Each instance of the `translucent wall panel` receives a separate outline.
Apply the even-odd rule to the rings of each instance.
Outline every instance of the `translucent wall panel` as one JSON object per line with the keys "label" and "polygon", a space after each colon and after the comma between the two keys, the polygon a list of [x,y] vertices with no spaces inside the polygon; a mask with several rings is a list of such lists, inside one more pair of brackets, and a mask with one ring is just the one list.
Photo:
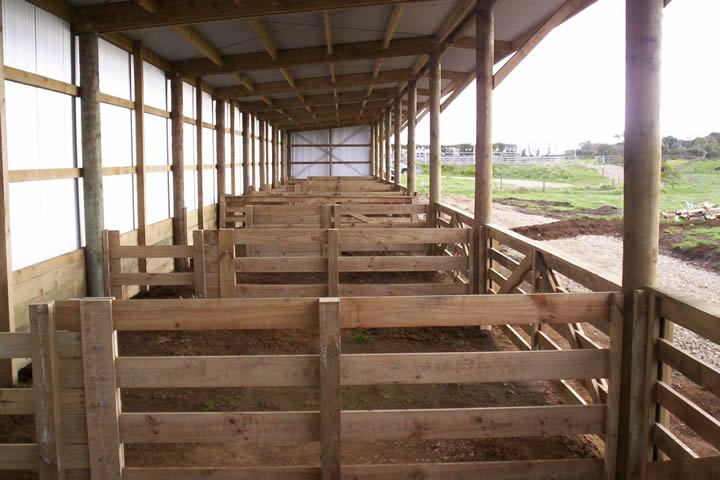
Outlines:
{"label": "translucent wall panel", "polygon": [[35,73],[37,64],[36,49],[36,34],[35,15],[36,7],[22,0],[4,0],[3,5],[3,33],[4,61],[6,65]]}
{"label": "translucent wall panel", "polygon": [[5,85],[6,91],[6,109],[8,144],[8,161],[9,169],[14,170],[40,168],[39,141],[37,94],[37,88],[6,81]]}
{"label": "translucent wall panel", "polygon": [[[145,161],[147,166],[158,165],[169,165],[168,144],[167,138],[169,126],[168,119],[145,113]],[[154,173],[146,173],[146,207],[147,223],[153,223],[168,218],[170,209],[169,172],[156,172]]]}
{"label": "translucent wall panel", "polygon": [[12,269],[16,270],[63,254],[79,248],[78,233],[78,219],[75,180],[70,179],[12,183],[9,189],[9,199],[11,207],[10,217],[12,261]]}
{"label": "translucent wall panel", "polygon": [[195,87],[183,81],[183,116],[195,119]]}
{"label": "translucent wall panel", "polygon": [[135,216],[136,212],[135,203],[135,191],[133,183],[134,175],[114,175],[112,176],[104,176],[103,181],[104,205],[104,212],[105,228],[122,232],[133,231],[136,227]]}
{"label": "translucent wall panel", "polygon": [[[229,194],[232,190],[232,169],[231,142],[232,134],[226,134],[224,138],[225,138],[225,154],[226,158],[225,161],[226,169],[226,173],[225,180],[226,178],[225,192]],[[237,142],[236,147],[237,149]]]}
{"label": "translucent wall panel", "polygon": [[104,167],[119,166],[130,166],[134,164],[133,157],[133,152],[134,148],[132,136],[132,110],[108,104],[100,104],[101,120],[102,158]]}
{"label": "translucent wall panel", "polygon": [[195,167],[196,163],[196,150],[195,125],[183,124],[184,131],[183,135],[184,141],[184,164],[186,168],[184,172],[185,206],[189,212],[190,211],[197,209],[197,173],[195,168],[188,170],[187,166]]}
{"label": "translucent wall panel", "polygon": [[211,97],[208,93],[203,91],[202,94],[202,116],[203,122],[208,123],[214,124],[215,113],[214,102]]}
{"label": "translucent wall panel", "polygon": [[146,62],[143,62],[144,68],[144,86],[145,104],[165,110],[169,110],[168,100],[169,94],[167,90],[167,84],[164,72],[158,68]]}
{"label": "translucent wall panel", "polygon": [[[205,206],[216,203],[217,195],[217,178],[217,169],[203,169],[203,203]],[[215,131],[207,128],[202,128],[203,142],[202,148],[203,154],[203,165],[216,165],[216,154]]]}
{"label": "translucent wall panel", "polygon": [[100,92],[127,99],[131,99],[131,81],[130,54],[102,39],[99,39],[99,70]]}

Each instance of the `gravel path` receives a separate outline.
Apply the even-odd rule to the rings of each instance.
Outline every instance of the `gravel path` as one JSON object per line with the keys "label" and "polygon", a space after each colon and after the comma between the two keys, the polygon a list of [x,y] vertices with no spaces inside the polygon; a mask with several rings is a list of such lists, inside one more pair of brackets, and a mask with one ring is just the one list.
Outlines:
{"label": "gravel path", "polygon": [[[658,260],[658,285],[673,290],[681,289],[692,292],[692,296],[717,306],[720,312],[720,274],[700,268],[672,256],[660,254]],[[612,278],[620,278],[622,270],[622,240],[614,237],[600,236],[582,236],[574,238],[554,240],[542,242],[576,259],[578,263],[604,272]],[[720,367],[720,346],[676,325],[674,331],[674,343],[704,361]]]}
{"label": "gravel path", "polygon": [[597,170],[601,175],[614,180],[616,184],[620,184],[624,182],[624,171],[623,167],[617,165],[608,164],[604,165],[590,165],[590,167]]}
{"label": "gravel path", "polygon": [[[527,225],[534,225],[554,222],[557,219],[536,215],[526,214],[511,206],[504,205],[497,203],[493,203],[493,223],[509,228]],[[455,195],[443,195],[442,202],[446,203],[471,214],[474,210],[474,199],[471,197]]]}

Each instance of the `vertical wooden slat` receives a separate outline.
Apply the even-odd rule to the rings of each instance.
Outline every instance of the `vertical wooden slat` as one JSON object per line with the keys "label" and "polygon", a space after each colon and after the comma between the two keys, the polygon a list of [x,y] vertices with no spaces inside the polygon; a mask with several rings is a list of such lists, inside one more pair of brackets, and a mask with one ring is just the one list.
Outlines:
{"label": "vertical wooden slat", "polygon": [[[188,230],[185,203],[184,168],[184,132],[183,109],[183,80],[179,74],[174,74],[171,79],[171,129],[172,139],[171,143],[172,159],[173,203],[173,245],[188,245],[187,235]],[[188,267],[187,259],[181,258],[175,258],[174,263],[175,271],[186,271]]]}
{"label": "vertical wooden slat", "polygon": [[203,140],[202,129],[203,117],[202,113],[203,100],[202,80],[198,77],[196,80],[196,131],[197,183],[198,205],[198,224],[197,228],[201,230],[205,228],[204,218],[203,187]]}
{"label": "vertical wooden slat", "polygon": [[273,133],[272,138],[272,188],[278,188],[279,172],[278,165],[279,157],[278,128],[274,126],[272,128]]}
{"label": "vertical wooden slat", "polygon": [[340,254],[338,242],[338,232],[337,228],[328,230],[328,245],[327,249],[328,267],[328,296],[339,296],[339,286],[338,259]]}
{"label": "vertical wooden slat", "polygon": [[251,183],[250,158],[250,116],[248,112],[242,112],[243,138],[243,194],[248,194]]}
{"label": "vertical wooden slat", "polygon": [[40,480],[56,480],[64,478],[64,463],[62,455],[62,432],[58,367],[58,360],[56,346],[56,331],[53,304],[30,305],[30,326],[32,342],[33,391],[36,439],[38,454],[38,472]]}
{"label": "vertical wooden slat", "polygon": [[[110,294],[118,300],[123,300],[123,289],[121,285],[112,285],[112,278],[116,275],[122,273],[122,264],[120,258],[110,258]],[[120,234],[118,230],[107,231],[108,237],[108,251],[111,252],[120,246]]]}
{"label": "vertical wooden slat", "polygon": [[604,480],[614,480],[616,476],[618,439],[620,397],[622,366],[623,304],[622,295],[615,294],[612,298],[610,317],[610,357],[606,422]]}
{"label": "vertical wooden slat", "polygon": [[385,113],[384,119],[385,123],[384,129],[385,135],[385,169],[384,173],[386,182],[390,184],[391,176],[391,145],[390,141],[391,133],[391,111],[389,107]]}
{"label": "vertical wooden slat", "polygon": [[[7,133],[4,81],[3,42],[0,34],[0,190],[0,199],[2,211],[0,215],[0,332],[11,332],[15,330],[11,245],[9,209],[9,201]],[[14,382],[15,375],[12,364],[12,359],[0,359],[0,387],[10,387]],[[1,32],[4,21],[0,7],[0,30]]]}
{"label": "vertical wooden slat", "polygon": [[112,275],[111,262],[111,254],[109,240],[109,234],[108,230],[103,230],[103,236],[102,234],[103,244],[103,260],[104,282],[104,295],[110,298],[111,294]]}
{"label": "vertical wooden slat", "polygon": [[[146,245],[146,222],[145,151],[144,128],[144,83],[143,52],[142,43],[138,41],[133,41],[134,83],[134,87],[135,99],[134,103],[135,115],[135,146],[136,154],[137,200],[137,213],[138,217],[137,234],[137,244],[142,246]],[[138,258],[138,268],[139,272],[147,272],[147,259],[143,258]],[[141,286],[141,289],[147,290],[147,286]]]}
{"label": "vertical wooden slat", "polygon": [[218,231],[218,253],[220,285],[220,298],[235,298],[236,277],[235,272],[235,254],[234,229],[222,229]]}
{"label": "vertical wooden slat", "polygon": [[118,416],[120,411],[119,392],[116,385],[114,365],[117,354],[117,346],[112,324],[112,300],[107,298],[82,300],[80,304],[80,314],[82,341],[84,385],[90,473],[93,480],[120,479],[123,465],[123,450],[120,442]]}
{"label": "vertical wooden slat", "polygon": [[251,166],[251,182],[252,187],[249,191],[255,190],[259,190],[256,184],[256,170],[257,166],[256,149],[256,118],[253,116],[251,116],[251,141],[252,145]]}
{"label": "vertical wooden slat", "polygon": [[195,294],[197,298],[207,298],[207,291],[205,269],[204,240],[204,231],[200,230],[193,231],[193,264],[194,272]]}
{"label": "vertical wooden slat", "polygon": [[319,298],[320,362],[320,380],[321,476],[321,480],[341,480],[341,424],[340,355],[341,351],[340,304],[339,298]]}

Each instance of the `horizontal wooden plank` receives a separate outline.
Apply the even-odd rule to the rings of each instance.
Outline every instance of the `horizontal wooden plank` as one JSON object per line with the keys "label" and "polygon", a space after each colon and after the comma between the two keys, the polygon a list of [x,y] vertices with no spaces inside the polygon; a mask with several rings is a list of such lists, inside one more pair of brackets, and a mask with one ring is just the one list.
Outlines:
{"label": "horizontal wooden plank", "polygon": [[194,272],[173,272],[171,273],[113,273],[111,284],[115,286],[130,285],[149,285],[172,286],[194,286]]}
{"label": "horizontal wooden plank", "polygon": [[[327,258],[318,257],[314,258],[294,257],[243,257],[235,259],[235,265],[236,271],[240,273],[263,272],[326,272],[328,263]],[[287,296],[295,296],[290,294]]]}
{"label": "horizontal wooden plank", "polygon": [[654,443],[658,448],[672,459],[677,460],[683,459],[698,458],[698,455],[694,452],[666,427],[658,423],[654,423],[652,432]]}
{"label": "horizontal wooden plank", "polygon": [[364,215],[406,215],[427,213],[429,205],[423,204],[393,205],[377,204],[350,204],[346,205],[339,205],[336,207],[341,215],[361,214]]}
{"label": "horizontal wooden plank", "polygon": [[659,361],[666,363],[671,366],[674,370],[677,370],[694,382],[720,397],[720,369],[698,359],[679,349],[664,339],[659,339],[657,344]]}
{"label": "horizontal wooden plank", "polygon": [[439,202],[435,204],[439,212],[443,213],[448,215],[455,216],[461,221],[471,226],[474,222],[474,217],[468,212],[459,209],[453,206]]}
{"label": "horizontal wooden plank", "polygon": [[441,326],[465,326],[546,323],[579,323],[583,322],[604,323],[609,322],[611,293],[580,293],[574,294],[491,295],[468,296],[392,297],[342,298],[341,315],[344,328],[372,328],[395,327]]}
{"label": "horizontal wooden plank", "polygon": [[236,284],[236,297],[243,298],[275,298],[298,297],[323,297],[328,295],[328,284],[269,284],[265,285],[257,284]]}
{"label": "horizontal wooden plank", "polygon": [[[0,332],[0,358],[28,358],[32,356],[31,342],[33,341],[29,332],[22,332],[12,333]],[[59,332],[56,334],[57,342],[57,353],[59,357],[77,357],[82,356],[82,351],[79,334],[72,332]]]}
{"label": "horizontal wooden plank", "polygon": [[[30,415],[34,414],[32,388],[0,388],[0,415]],[[2,469],[1,464],[0,469]]]}
{"label": "horizontal wooden plank", "polygon": [[235,231],[235,243],[242,245],[248,244],[252,245],[259,244],[266,246],[283,246],[293,244],[308,244],[327,243],[327,229],[300,229],[284,231],[279,231],[276,229],[241,229]]}
{"label": "horizontal wooden plank", "polygon": [[654,287],[650,289],[661,299],[660,306],[660,315],[675,323],[676,323],[720,345],[720,309],[715,305],[700,301],[696,298],[687,295],[679,294],[658,288]]}
{"label": "horizontal wooden plank", "polygon": [[[0,444],[0,468],[3,470],[16,471],[20,470],[25,471],[36,471],[39,458],[37,444],[31,443],[26,444]],[[66,445],[64,448],[64,462],[65,468],[72,470],[88,468],[88,450],[86,445]]]}
{"label": "horizontal wooden plank", "polygon": [[430,256],[373,256],[369,257],[355,256],[350,257],[340,257],[338,260],[338,271],[343,272],[397,272],[420,271],[438,271],[461,270],[468,268],[468,257]]}
{"label": "horizontal wooden plank", "polygon": [[470,241],[471,233],[471,229],[439,229],[429,228],[407,229],[396,229],[392,228],[382,229],[341,229],[338,233],[338,240],[341,245],[346,243],[363,244],[390,244],[394,243],[413,244],[444,243],[465,243]]}
{"label": "horizontal wooden plank", "polygon": [[[608,375],[608,351],[567,350],[562,351],[444,353],[392,354],[353,354],[341,356],[341,384],[346,385],[464,383],[480,383],[567,379],[602,378]],[[252,356],[182,357],[119,357],[116,362],[118,386],[125,388],[252,387],[318,386],[319,359],[318,355],[256,355]]]}
{"label": "horizontal wooden plank", "polygon": [[82,168],[55,168],[53,169],[40,169],[14,170],[8,171],[8,178],[10,183],[16,183],[34,181],[39,181],[80,178],[82,175]]}
{"label": "horizontal wooden plank", "polygon": [[72,96],[79,96],[79,89],[76,85],[40,75],[23,70],[18,69],[5,65],[4,68],[4,78],[7,80],[56,92]]}
{"label": "horizontal wooden plank", "polygon": [[[601,459],[564,459],[553,460],[486,462],[434,463],[383,465],[342,465],[343,476],[355,480],[373,480],[386,479],[409,480],[476,480],[480,478],[490,480],[545,479],[562,480],[601,480],[603,473],[603,464]],[[300,466],[283,466],[277,467],[181,468],[125,467],[123,480],[155,480],[159,478],[169,478],[179,480],[320,480],[320,467]]]}
{"label": "horizontal wooden plank", "polygon": [[[564,406],[408,410],[342,411],[341,416],[343,441],[463,439],[590,434],[602,434],[604,430],[606,406],[602,405]],[[247,442],[306,442],[319,440],[319,412],[204,413],[122,413],[119,417],[121,443],[204,443]]]}
{"label": "horizontal wooden plank", "polygon": [[667,384],[659,381],[656,385],[656,392],[657,402],[693,430],[701,437],[716,449],[720,449],[720,421],[719,421]]}
{"label": "horizontal wooden plank", "polygon": [[648,480],[686,479],[699,480],[717,480],[720,469],[720,456],[713,457],[683,460],[676,460],[648,463]]}
{"label": "horizontal wooden plank", "polygon": [[193,256],[193,247],[181,245],[151,245],[149,246],[120,246],[111,250],[110,254],[111,258],[188,258]]}
{"label": "horizontal wooden plank", "polygon": [[460,295],[470,293],[468,286],[455,283],[395,284],[351,284],[339,284],[339,293],[341,297],[374,296],[410,296],[433,295]]}

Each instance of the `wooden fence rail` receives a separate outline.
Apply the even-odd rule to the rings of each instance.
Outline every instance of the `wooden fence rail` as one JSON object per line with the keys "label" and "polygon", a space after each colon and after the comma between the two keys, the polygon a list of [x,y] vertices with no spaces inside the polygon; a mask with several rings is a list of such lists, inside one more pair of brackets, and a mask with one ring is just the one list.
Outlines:
{"label": "wooden fence rail", "polygon": [[[555,478],[611,478],[614,467],[620,350],[617,336],[608,348],[599,351],[342,354],[340,336],[341,328],[370,328],[448,326],[475,326],[513,321],[554,323],[571,321],[582,315],[598,323],[611,323],[612,331],[620,331],[618,322],[611,318],[609,305],[614,294],[564,295],[323,298],[304,299],[146,300],[79,299],[34,306],[33,333],[0,337],[0,355],[33,354],[37,384],[22,393],[31,402],[25,413],[35,413],[39,443],[22,445],[0,445],[0,470],[39,470],[42,479],[51,478],[89,478],[146,479],[168,476],[175,478],[344,478],[402,478],[422,472],[459,478],[472,478],[480,472],[489,478],[524,475],[550,475]],[[390,410],[342,410],[340,386],[390,384],[476,383],[581,378],[593,376],[608,377],[612,386],[607,404]],[[602,459],[571,459],[465,463],[461,464],[342,465],[340,454],[342,442],[561,436],[597,434],[606,441],[606,456]],[[296,328],[318,332],[318,351],[311,355],[290,355],[134,357],[120,356],[114,342],[116,331],[256,329]],[[319,410],[296,412],[124,412],[117,401],[119,389],[225,387],[248,387],[311,386],[320,388]],[[308,458],[305,467],[125,467],[122,444],[225,443],[240,440],[247,443],[320,441],[320,458]]]}
{"label": "wooden fence rail", "polygon": [[[662,479],[667,478],[683,478],[704,479],[717,478],[720,467],[720,456],[702,458],[680,436],[677,423],[681,423],[715,450],[720,451],[720,421],[698,403],[698,399],[689,397],[673,384],[673,370],[681,373],[686,379],[720,399],[720,368],[673,344],[673,333],[676,325],[686,329],[700,337],[720,346],[720,309],[715,305],[704,304],[686,296],[677,294],[655,287],[636,293],[636,334],[633,340],[633,364],[635,369],[644,374],[634,379],[631,393],[635,407],[631,413],[630,465],[628,474],[636,478]],[[679,422],[670,422],[671,415]]]}

